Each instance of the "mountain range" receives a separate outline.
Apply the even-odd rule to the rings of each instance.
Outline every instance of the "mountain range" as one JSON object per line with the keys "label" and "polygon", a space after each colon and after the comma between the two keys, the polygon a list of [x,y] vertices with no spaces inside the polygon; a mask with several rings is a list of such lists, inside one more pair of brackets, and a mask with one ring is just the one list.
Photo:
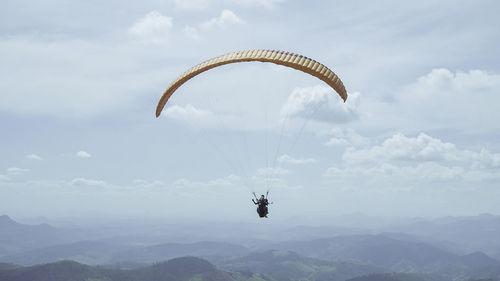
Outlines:
{"label": "mountain range", "polygon": [[[84,275],[89,280],[140,280],[146,276],[157,276],[155,272],[163,272],[177,262],[185,268],[182,261],[202,266],[204,274],[195,272],[185,280],[210,280],[214,275],[223,280],[303,280],[311,281],[328,280],[344,280],[369,276],[378,280],[401,280],[458,281],[485,278],[498,278],[500,274],[500,262],[477,248],[467,251],[469,245],[479,245],[490,252],[495,252],[484,244],[469,241],[466,247],[457,250],[458,245],[443,238],[451,237],[452,233],[444,234],[444,225],[448,222],[455,231],[466,226],[480,227],[487,222],[496,222],[496,217],[482,216],[467,219],[447,218],[426,223],[419,221],[412,222],[429,230],[420,230],[420,234],[401,232],[380,232],[376,234],[359,234],[341,235],[334,233],[329,238],[327,230],[322,235],[326,237],[291,240],[263,240],[251,239],[244,243],[221,241],[174,242],[156,243],[157,238],[137,236],[124,236],[106,229],[111,235],[87,235],[88,232],[54,227],[47,224],[29,225],[20,224],[5,216],[0,216],[0,276],[0,280],[24,280],[34,272],[38,272],[42,276],[56,274],[69,278],[73,270],[77,279]],[[421,233],[431,233],[433,223],[440,226],[433,230],[442,236],[438,240]],[[487,231],[477,230],[479,237],[496,241],[492,235],[487,235]],[[461,234],[455,234],[454,242],[462,239]],[[496,226],[489,226],[488,230],[496,233]],[[149,280],[184,280],[180,279],[160,279],[148,279]],[[318,234],[320,229],[316,227],[314,237]],[[410,225],[397,227],[408,229]],[[468,237],[474,230],[468,230]],[[199,258],[193,260],[185,256]]]}
{"label": "mountain range", "polygon": [[175,259],[145,267],[132,270],[108,269],[100,267],[84,265],[73,261],[64,261],[53,263],[28,267],[23,267],[7,269],[0,269],[0,281],[24,281],[28,280],[45,281],[135,281],[143,280],[162,281],[213,280],[226,281],[247,280],[236,274],[232,274],[218,269],[208,262],[198,258],[189,257]]}

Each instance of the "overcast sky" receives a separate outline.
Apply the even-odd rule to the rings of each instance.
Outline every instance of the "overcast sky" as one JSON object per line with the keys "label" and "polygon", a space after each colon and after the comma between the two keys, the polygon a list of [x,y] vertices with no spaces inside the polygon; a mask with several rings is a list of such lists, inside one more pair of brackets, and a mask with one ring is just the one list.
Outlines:
{"label": "overcast sky", "polygon": [[[500,22],[498,1],[345,1],[224,0],[119,1],[3,0],[0,20],[0,213],[18,217],[146,217],[227,218],[242,221],[258,220],[250,200],[252,190],[260,194],[270,189],[272,219],[294,222],[358,212],[386,216],[423,216],[500,214]],[[198,63],[227,52],[257,48],[283,50],[303,54],[328,66],[343,80],[349,95],[346,103],[323,82],[302,72],[267,63],[244,63],[224,66],[199,75],[181,87],[170,100],[161,116],[155,119],[155,107],[162,93],[179,74]]]}

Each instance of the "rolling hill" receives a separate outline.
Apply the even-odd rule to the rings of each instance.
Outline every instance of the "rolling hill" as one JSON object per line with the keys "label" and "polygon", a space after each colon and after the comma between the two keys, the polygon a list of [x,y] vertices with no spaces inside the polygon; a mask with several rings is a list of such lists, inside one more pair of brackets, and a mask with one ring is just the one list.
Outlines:
{"label": "rolling hill", "polygon": [[[0,281],[24,281],[28,280],[41,281],[136,281],[144,280],[157,281],[219,281],[243,281],[249,279],[239,274],[234,274],[219,270],[215,266],[204,260],[192,257],[185,257],[170,260],[166,262],[160,263],[154,265],[133,270],[105,269],[106,268],[85,265],[72,261],[65,261],[28,267],[23,267],[0,270]],[[250,278],[257,281],[262,280],[256,276],[251,275]]]}
{"label": "rolling hill", "polygon": [[298,254],[288,251],[275,251],[271,250],[263,252],[253,253],[243,257],[229,259],[217,262],[218,266],[226,270],[244,272],[253,272],[268,275],[278,280],[308,280],[312,281],[327,280],[343,280],[365,274],[377,272],[384,272],[384,270],[375,266],[352,262],[342,261],[333,262],[299,256]]}

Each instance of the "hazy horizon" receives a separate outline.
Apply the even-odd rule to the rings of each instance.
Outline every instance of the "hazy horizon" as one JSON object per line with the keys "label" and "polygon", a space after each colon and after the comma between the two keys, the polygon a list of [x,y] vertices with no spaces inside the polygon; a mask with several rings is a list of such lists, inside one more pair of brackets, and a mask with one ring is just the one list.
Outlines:
{"label": "hazy horizon", "polygon": [[494,216],[499,218],[499,215],[484,213],[472,215],[442,216],[376,216],[360,213],[347,214],[318,217],[311,216],[307,219],[290,218],[266,219],[268,220],[258,218],[243,220],[240,218],[229,218],[225,217],[213,218],[197,218],[193,217],[185,218],[180,217],[142,216],[83,216],[77,217],[73,216],[47,217],[42,216],[36,217],[13,216],[8,214],[0,214],[0,216],[8,216],[10,219],[22,224],[32,225],[47,224],[51,226],[63,228],[80,228],[109,227],[124,226],[131,229],[142,226],[149,227],[159,226],[160,227],[170,226],[189,227],[204,225],[212,225],[217,228],[222,226],[230,228],[235,225],[254,227],[264,226],[261,230],[272,229],[291,229],[295,227],[310,227],[348,229],[357,229],[361,231],[374,232],[387,230],[394,226],[403,225],[419,222],[438,222],[449,219],[465,219],[484,218]]}

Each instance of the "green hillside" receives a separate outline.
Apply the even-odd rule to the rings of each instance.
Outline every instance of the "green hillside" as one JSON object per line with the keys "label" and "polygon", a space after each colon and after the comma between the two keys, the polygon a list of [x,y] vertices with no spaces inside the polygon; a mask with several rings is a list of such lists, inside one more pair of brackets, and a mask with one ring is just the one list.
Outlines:
{"label": "green hillside", "polygon": [[377,272],[383,272],[384,270],[375,266],[351,262],[335,262],[303,257],[293,252],[287,251],[270,251],[255,253],[242,257],[225,260],[218,263],[221,268],[232,271],[247,271],[259,273],[274,277],[278,280],[306,280],[310,281],[329,280],[343,280],[357,276]]}
{"label": "green hillside", "polygon": [[442,281],[449,280],[439,276],[426,274],[399,273],[384,273],[380,274],[371,274],[353,278],[345,281]]}
{"label": "green hillside", "polygon": [[19,267],[11,265],[1,264],[0,271],[0,281],[102,281],[212,281],[276,281],[275,279],[262,275],[249,272],[228,272],[220,270],[210,263],[204,260],[193,257],[184,257],[170,260],[166,262],[158,263],[150,266],[132,270],[120,269],[109,269],[101,267],[84,265],[73,261],[63,261],[54,263],[25,267]]}

